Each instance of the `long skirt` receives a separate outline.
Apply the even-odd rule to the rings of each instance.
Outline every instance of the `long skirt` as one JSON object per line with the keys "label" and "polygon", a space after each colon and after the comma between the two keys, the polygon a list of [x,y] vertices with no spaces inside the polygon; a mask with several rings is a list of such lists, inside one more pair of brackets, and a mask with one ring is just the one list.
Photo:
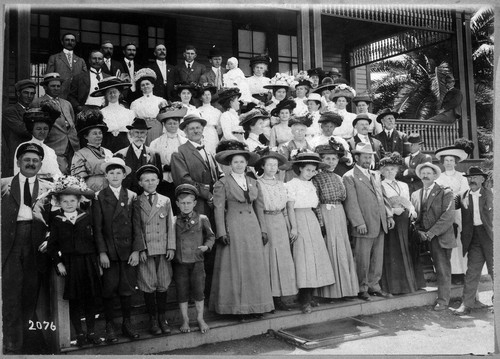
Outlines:
{"label": "long skirt", "polygon": [[388,232],[385,236],[384,245],[384,250],[383,271],[380,283],[383,290],[393,294],[401,294],[415,292],[418,288],[415,273],[409,246],[409,225],[408,210],[398,216],[394,216],[395,222],[395,227]]}
{"label": "long skirt", "polygon": [[276,297],[294,295],[298,292],[295,275],[295,269],[290,247],[288,231],[285,217],[283,212],[275,215],[269,214],[265,214],[266,225],[269,242],[264,248],[266,259],[266,264],[269,269],[272,297]]}
{"label": "long skirt", "polygon": [[321,229],[318,221],[314,213],[311,208],[295,208],[295,213],[297,224],[298,234],[298,238],[293,244],[293,254],[297,284],[298,288],[317,288],[329,285],[335,283],[335,278],[325,242],[321,233]]}
{"label": "long skirt", "polygon": [[348,296],[356,296],[359,291],[359,286],[355,263],[353,257],[348,234],[346,218],[342,204],[333,205],[321,204],[320,207],[324,220],[326,231],[326,244],[335,276],[335,284],[319,288],[314,295],[321,297],[334,298],[340,298]]}
{"label": "long skirt", "polygon": [[88,254],[84,255],[64,255],[64,264],[66,268],[67,274],[64,278],[65,280],[65,285],[63,295],[63,299],[68,300],[78,299],[80,300],[89,296],[96,297],[101,296],[101,284],[96,254]]}

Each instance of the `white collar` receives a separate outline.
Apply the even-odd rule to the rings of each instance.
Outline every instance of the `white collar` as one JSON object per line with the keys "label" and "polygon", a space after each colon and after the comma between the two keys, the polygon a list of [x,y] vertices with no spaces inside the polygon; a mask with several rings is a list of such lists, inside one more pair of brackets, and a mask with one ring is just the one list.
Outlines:
{"label": "white collar", "polygon": [[189,142],[196,148],[203,145],[203,143],[197,143],[190,140],[187,141]]}
{"label": "white collar", "polygon": [[138,148],[135,144],[131,143],[132,148],[133,146],[134,151],[138,152],[142,152],[142,151],[144,147],[144,145],[142,145]]}
{"label": "white collar", "polygon": [[62,51],[66,54],[73,54],[73,50],[62,49],[64,50]]}
{"label": "white collar", "polygon": [[369,169],[366,169],[362,167],[357,164],[356,163],[357,168],[363,172],[364,174],[369,175],[370,175]]}
{"label": "white collar", "polygon": [[214,73],[218,73],[216,72],[220,70],[220,66],[219,68],[216,68],[212,66],[212,70]]}
{"label": "white collar", "polygon": [[130,60],[126,58],[124,58],[125,63],[128,65],[128,63],[134,64],[134,60]]}
{"label": "white collar", "polygon": [[118,195],[121,191],[122,186],[121,186],[117,188],[113,187],[114,186],[109,186],[111,190],[115,193],[118,193]]}
{"label": "white collar", "polygon": [[259,139],[259,135],[258,135],[254,133],[249,133],[248,138],[250,138],[256,141],[260,142]]}
{"label": "white collar", "polygon": [[194,61],[192,62],[183,61],[185,62],[186,69],[188,66],[188,64],[191,65],[191,69],[193,67]]}
{"label": "white collar", "polygon": [[19,174],[19,178],[20,182],[24,184],[27,179],[28,179],[29,183],[32,184],[35,182],[36,178],[36,176],[35,176],[28,178],[20,173]]}
{"label": "white collar", "polygon": [[420,152],[420,150],[414,153],[410,153],[410,156],[414,156],[413,157],[417,156]]}
{"label": "white collar", "polygon": [[470,190],[470,192],[469,190],[470,194],[474,197],[478,197],[477,198],[482,196],[480,192],[480,189],[479,189],[475,191]]}
{"label": "white collar", "polygon": [[[431,186],[428,187],[429,192],[427,193],[430,193],[433,189],[436,183],[434,181]],[[425,187],[423,187],[422,190],[425,191]]]}
{"label": "white collar", "polygon": [[156,59],[157,64],[160,65],[161,63],[162,67],[164,65],[166,65],[166,60],[162,60]]}
{"label": "white collar", "polygon": [[31,141],[30,139],[30,142],[35,143],[43,147],[44,144],[43,141],[41,141],[35,138],[35,137],[32,137]]}

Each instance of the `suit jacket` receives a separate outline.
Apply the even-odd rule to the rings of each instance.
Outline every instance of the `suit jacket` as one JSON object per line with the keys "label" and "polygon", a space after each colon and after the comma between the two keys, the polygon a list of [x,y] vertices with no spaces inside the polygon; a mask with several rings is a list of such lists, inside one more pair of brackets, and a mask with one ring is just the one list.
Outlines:
{"label": "suit jacket", "polygon": [[97,246],[98,253],[107,253],[110,260],[119,261],[128,261],[130,254],[134,251],[141,251],[145,249],[145,244],[142,238],[140,213],[134,210],[133,204],[137,200],[137,196],[134,192],[127,190],[122,186],[118,201],[111,189],[107,187],[97,193],[93,206],[94,235]]}
{"label": "suit jacket", "polygon": [[178,152],[172,153],[171,162],[172,175],[174,183],[177,186],[183,183],[188,183],[194,185],[198,190],[200,195],[198,199],[195,209],[198,213],[208,215],[211,211],[206,201],[212,197],[214,183],[221,177],[221,172],[213,155],[207,152],[210,158],[214,168],[209,168],[197,149],[188,141],[178,147]]}
{"label": "suit jacket", "polygon": [[191,64],[191,68],[189,71],[183,60],[181,64],[175,67],[174,78],[174,82],[177,83],[182,82],[186,82],[191,83],[189,82],[199,83],[201,75],[206,72],[206,67],[203,65],[195,61]]}
{"label": "suit jacket", "polygon": [[[472,197],[470,194],[470,190],[466,190],[455,197],[456,207],[461,209],[462,219],[462,226],[461,239],[463,247],[463,256],[467,253],[473,237],[473,232],[474,222],[473,224],[474,209]],[[480,217],[487,234],[489,240],[493,241],[493,194],[491,190],[483,187],[480,188],[479,209]]]}
{"label": "suit jacket", "polygon": [[[133,101],[142,96],[142,91],[141,93],[140,89],[135,89],[135,91],[132,91],[132,88],[128,88],[130,89],[125,89],[122,93],[123,97],[128,104],[130,105]],[[130,79],[129,78],[129,82],[134,76],[134,74],[129,72],[129,68],[123,56],[119,62],[122,67],[124,71],[123,73],[128,74]],[[136,72],[143,67],[142,65],[138,63],[135,59],[134,62],[134,72]]]}
{"label": "suit jacket", "polygon": [[[48,136],[44,143],[55,151],[57,156],[63,156],[66,151],[68,144],[72,147],[74,152],[78,151],[80,148],[80,144],[75,125],[75,116],[71,104],[66,100],[59,98],[58,101],[60,106],[61,114],[56,120],[50,131]],[[33,101],[33,106],[39,106],[39,104],[45,100],[51,99],[49,95],[45,95]]]}
{"label": "suit jacket", "polygon": [[111,59],[111,68],[108,68],[108,67],[105,61],[101,69],[102,72],[107,74],[111,76],[116,76],[117,71],[120,71],[120,75],[122,73],[124,73],[124,69],[122,66],[121,62],[113,59]]}
{"label": "suit jacket", "polygon": [[176,238],[176,246],[175,261],[179,263],[192,263],[202,261],[204,261],[204,253],[197,247],[204,245],[208,247],[207,253],[212,249],[215,240],[215,236],[212,230],[208,217],[193,211],[192,215],[190,220],[186,222],[178,216],[174,218],[175,222]]}
{"label": "suit jacket", "polygon": [[[20,206],[21,190],[19,180],[19,175],[8,178],[1,179],[1,208],[2,212],[1,221],[1,229],[2,271],[11,252],[16,235],[16,228],[17,218]],[[38,200],[39,196],[50,191],[50,185],[43,181],[36,179],[34,183],[33,194],[33,205],[32,207],[33,217],[31,238],[32,248],[35,254],[35,265],[39,272],[45,272],[47,268],[47,254],[39,252],[38,248],[45,240],[49,229],[48,225],[49,221],[50,203],[47,197]]]}
{"label": "suit jacket", "polygon": [[[175,96],[174,91],[174,86],[175,82],[174,77],[175,68],[171,65],[167,63],[166,65],[167,79],[167,83],[165,86],[165,80],[155,59],[154,62],[148,66],[156,73],[157,79],[154,85],[153,92],[154,95],[164,98],[168,100],[173,101]],[[137,91],[141,91],[138,88]]]}
{"label": "suit jacket", "polygon": [[32,136],[27,130],[23,120],[23,116],[26,110],[21,104],[17,103],[16,104],[9,106],[3,111],[2,116],[2,162],[1,173],[2,177],[9,177],[14,175],[14,157],[16,149],[21,143],[31,140]]}
{"label": "suit jacket", "polygon": [[[375,153],[374,157],[375,165],[375,170],[379,169],[380,161],[385,155],[385,148],[383,147],[381,142],[377,139],[370,136],[368,136],[372,148]],[[351,152],[356,148],[356,144],[362,141],[361,140],[358,136],[359,135],[355,135],[355,136],[348,140]]]}
{"label": "suit jacket", "polygon": [[438,237],[439,243],[442,248],[453,248],[457,246],[453,226],[455,215],[455,206],[454,195],[450,188],[440,186],[439,184],[435,183],[433,188],[428,195],[425,205],[422,205],[423,188],[416,191],[411,195],[411,201],[414,206],[418,216],[416,223],[417,229],[429,232]]}
{"label": "suit jacket", "polygon": [[[214,71],[213,72],[212,67],[211,67],[200,76],[199,83],[201,86],[205,86],[209,83],[216,85],[216,75]],[[220,79],[222,84],[223,82],[223,75],[228,71],[220,66],[221,79]]]}
{"label": "suit jacket", "polygon": [[132,149],[133,144],[132,144],[118,151],[114,155],[115,157],[119,157],[124,159],[126,165],[130,167],[132,170],[131,174],[124,179],[122,184],[125,188],[129,189],[138,194],[142,194],[143,190],[139,185],[135,174],[137,170],[142,166],[146,164],[153,164],[159,169],[160,173],[163,173],[160,154],[154,152],[148,147],[144,145],[140,158],[137,157],[133,148]]}
{"label": "suit jacket", "polygon": [[395,129],[393,129],[390,139],[386,134],[385,130],[381,132],[374,136],[374,138],[380,141],[385,151],[390,152],[398,152],[401,156],[405,156],[404,149],[404,143],[407,142],[407,135],[404,133]]}
{"label": "suit jacket", "polygon": [[70,90],[70,85],[74,77],[84,72],[88,71],[84,60],[73,53],[72,63],[73,61],[72,67],[70,67],[66,54],[62,51],[58,53],[50,56],[47,65],[46,73],[55,72],[59,73],[61,77],[65,80],[61,85],[60,97],[64,99],[68,97]]}
{"label": "suit jacket", "polygon": [[[370,238],[376,238],[382,229],[386,234],[388,230],[387,223],[387,219],[393,217],[392,209],[388,201],[383,195],[379,172],[371,172],[374,178],[373,182],[368,179],[358,167],[354,165],[354,168],[344,174],[342,178],[346,191],[346,199],[344,203],[346,214],[352,226],[351,235],[355,237]],[[367,226],[367,233],[364,235],[359,234],[356,227],[364,224]]]}
{"label": "suit jacket", "polygon": [[134,212],[140,213],[140,237],[135,241],[144,241],[148,256],[162,254],[166,254],[168,250],[176,250],[175,223],[170,200],[169,198],[160,194],[156,193],[152,206],[150,205],[146,193],[142,193],[134,203]]}
{"label": "suit jacket", "polygon": [[[423,187],[423,185],[421,180],[416,174],[415,170],[418,165],[422,163],[428,162],[432,162],[432,158],[430,155],[422,153],[421,151],[411,159],[411,155],[404,157],[404,165],[401,169],[400,173],[397,177],[397,179],[408,184],[410,192],[410,194]],[[402,174],[408,169],[408,173],[405,175]]]}
{"label": "suit jacket", "polygon": [[[90,92],[90,72],[86,72],[79,75],[75,76],[71,84],[68,99],[73,107],[76,114],[82,110],[78,107],[84,106],[86,102]],[[111,77],[109,75],[101,71],[103,78]]]}

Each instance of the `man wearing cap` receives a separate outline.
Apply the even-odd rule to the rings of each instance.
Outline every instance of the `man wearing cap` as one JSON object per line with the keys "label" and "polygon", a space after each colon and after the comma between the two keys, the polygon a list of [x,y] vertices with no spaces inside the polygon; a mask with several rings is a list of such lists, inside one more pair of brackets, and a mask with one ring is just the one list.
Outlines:
{"label": "man wearing cap", "polygon": [[221,89],[223,85],[223,76],[227,70],[222,67],[222,54],[219,48],[218,49],[215,45],[210,48],[208,57],[211,67],[201,75],[199,82],[200,86],[207,86],[208,84],[212,84],[216,86],[217,90]]}
{"label": "man wearing cap", "polygon": [[139,194],[143,192],[143,188],[139,185],[135,174],[137,169],[147,164],[151,164],[157,167],[161,172],[161,159],[159,154],[154,152],[148,147],[145,144],[147,136],[147,132],[150,128],[146,123],[144,119],[139,118],[135,118],[132,124],[125,127],[129,130],[130,145],[116,152],[113,156],[123,158],[126,165],[130,167],[132,171],[130,176],[126,177],[123,182],[123,186]]}
{"label": "man wearing cap", "polygon": [[18,102],[5,108],[2,114],[2,164],[1,173],[2,177],[9,177],[13,175],[14,162],[13,162],[14,152],[18,145],[29,140],[32,136],[27,130],[23,121],[23,115],[32,102],[36,93],[36,86],[35,82],[29,79],[19,80],[15,85],[15,89]]}
{"label": "man wearing cap", "polygon": [[93,91],[98,90],[98,82],[110,76],[101,70],[104,62],[103,54],[98,50],[91,50],[89,57],[89,63],[90,67],[88,72],[82,73],[74,77],[71,83],[68,99],[71,103],[75,112],[78,113],[82,110],[83,106],[93,106],[102,107],[104,104],[104,96],[95,97],[89,96]]}
{"label": "man wearing cap", "polygon": [[184,82],[189,83],[193,82],[199,84],[201,75],[206,72],[206,66],[194,61],[197,56],[197,52],[195,47],[191,45],[186,45],[183,54],[184,62],[179,65],[175,67],[174,78],[175,83],[179,83]]}
{"label": "man wearing cap", "polygon": [[436,311],[441,311],[447,309],[449,304],[451,288],[451,256],[452,248],[457,247],[453,226],[455,214],[455,203],[452,189],[441,186],[434,181],[442,174],[440,168],[430,162],[418,164],[415,170],[416,175],[421,179],[424,187],[411,194],[411,201],[415,208],[418,216],[415,225],[421,241],[430,241],[430,253],[437,276],[438,296],[434,309]]}
{"label": "man wearing cap", "polygon": [[[112,59],[114,47],[110,40],[106,40],[101,44],[101,48],[100,50],[104,57],[104,63],[102,67],[102,72],[107,74],[111,76],[120,76],[124,71],[122,64],[118,61]],[[119,70],[119,75],[118,73]]]}
{"label": "man wearing cap", "polygon": [[175,68],[166,62],[167,51],[165,46],[162,44],[157,44],[154,51],[155,58],[154,62],[148,66],[156,73],[156,80],[154,84],[153,93],[156,96],[161,97],[165,99],[172,100],[174,96],[174,88],[175,78],[174,80]]}
{"label": "man wearing cap", "polygon": [[80,143],[78,138],[76,129],[75,116],[70,102],[60,97],[61,85],[65,82],[58,73],[48,73],[44,75],[42,83],[45,91],[45,95],[34,100],[32,104],[33,107],[40,107],[42,102],[55,100],[59,107],[60,115],[55,121],[44,143],[53,149],[56,153],[60,171],[64,174],[69,174],[69,167],[74,153],[80,149]]}
{"label": "man wearing cap", "polygon": [[372,121],[366,113],[357,115],[352,123],[357,133],[354,137],[348,140],[351,150],[355,149],[357,144],[360,143],[369,144],[374,152],[374,156],[371,169],[379,170],[379,163],[381,159],[385,156],[385,150],[380,141],[370,136],[368,131],[370,125]]}
{"label": "man wearing cap", "polygon": [[373,136],[381,132],[382,131],[382,127],[380,123],[376,121],[377,117],[375,114],[369,112],[369,107],[372,100],[370,96],[366,92],[355,96],[352,101],[356,107],[356,114],[360,114],[365,113],[369,116],[372,121],[369,128],[369,133]]}
{"label": "man wearing cap", "polygon": [[410,194],[419,189],[422,188],[422,182],[416,174],[416,169],[418,165],[424,163],[428,162],[432,162],[432,157],[429,155],[421,152],[422,145],[424,142],[418,133],[412,133],[408,135],[408,142],[404,143],[410,146],[410,155],[404,158],[404,169],[402,175],[398,179],[408,184]]}
{"label": "man wearing cap", "polygon": [[60,98],[67,99],[70,89],[70,85],[74,77],[84,72],[87,72],[87,67],[84,60],[76,55],[73,51],[76,45],[76,38],[74,34],[70,33],[64,33],[61,38],[61,43],[63,47],[62,51],[56,54],[50,56],[47,65],[46,73],[57,72],[65,80],[62,84]]}
{"label": "man wearing cap", "polygon": [[137,50],[136,45],[132,43],[127,43],[123,49],[124,58],[119,62],[124,70],[122,77],[126,79],[125,75],[128,75],[128,80],[131,82],[132,86],[129,90],[124,91],[123,95],[125,100],[130,104],[136,99],[142,96],[142,92],[137,90],[135,83],[135,72],[136,72],[143,67],[135,61],[136,54]]}
{"label": "man wearing cap", "polygon": [[19,147],[17,154],[17,163],[20,169],[20,173],[10,179],[2,179],[1,184],[2,197],[1,206],[2,214],[1,218],[2,254],[3,344],[4,354],[18,354],[25,353],[29,348],[23,334],[29,330],[29,321],[50,321],[50,318],[37,318],[35,314],[42,275],[47,271],[46,243],[48,217],[50,210],[48,200],[38,199],[41,194],[47,193],[50,189],[44,182],[40,182],[36,176],[41,167],[44,154],[43,150],[39,145],[32,143],[26,143]]}
{"label": "man wearing cap", "polygon": [[475,307],[475,298],[482,270],[485,263],[492,279],[494,278],[493,273],[493,194],[491,190],[483,186],[488,175],[479,168],[474,166],[469,168],[466,175],[470,188],[456,196],[455,200],[457,209],[460,208],[462,216],[462,228],[461,237],[463,248],[463,254],[467,254],[467,270],[465,278],[465,283],[463,291],[463,301],[460,307],[453,312],[458,315],[465,315],[470,314],[471,310]]}
{"label": "man wearing cap", "polygon": [[383,109],[376,117],[376,122],[380,124],[381,123],[383,127],[383,130],[375,135],[374,137],[379,140],[382,144],[383,148],[388,152],[398,152],[402,156],[404,156],[404,143],[407,142],[408,136],[404,133],[400,131],[396,130],[396,120],[399,116],[398,113],[389,109]]}
{"label": "man wearing cap", "polygon": [[359,142],[352,152],[356,163],[354,168],[345,173],[342,178],[345,186],[347,195],[344,205],[347,216],[351,225],[351,233],[354,243],[354,253],[360,290],[358,297],[367,301],[371,300],[370,295],[390,297],[391,295],[382,291],[379,283],[382,274],[383,262],[384,234],[394,227],[393,213],[391,206],[383,193],[379,171],[370,171],[373,153],[370,144]]}

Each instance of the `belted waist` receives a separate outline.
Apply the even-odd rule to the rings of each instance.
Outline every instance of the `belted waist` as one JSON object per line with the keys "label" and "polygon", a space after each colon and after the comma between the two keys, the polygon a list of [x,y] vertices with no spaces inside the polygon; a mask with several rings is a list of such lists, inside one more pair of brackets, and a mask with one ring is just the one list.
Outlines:
{"label": "belted waist", "polygon": [[264,210],[264,214],[275,215],[277,215],[281,213],[284,213],[285,209],[284,208],[280,210]]}
{"label": "belted waist", "polygon": [[18,226],[23,226],[32,225],[33,221],[34,220],[24,220],[20,221],[17,221],[16,224]]}

